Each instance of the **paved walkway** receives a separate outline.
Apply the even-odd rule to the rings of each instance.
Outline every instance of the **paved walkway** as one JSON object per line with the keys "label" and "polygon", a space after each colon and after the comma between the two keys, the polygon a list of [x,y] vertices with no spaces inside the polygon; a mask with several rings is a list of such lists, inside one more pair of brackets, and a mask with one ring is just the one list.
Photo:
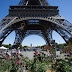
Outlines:
{"label": "paved walkway", "polygon": [[[33,59],[33,58],[35,51],[25,51],[21,52],[24,57],[28,57],[29,59]],[[48,53],[46,51],[42,51],[47,55]]]}

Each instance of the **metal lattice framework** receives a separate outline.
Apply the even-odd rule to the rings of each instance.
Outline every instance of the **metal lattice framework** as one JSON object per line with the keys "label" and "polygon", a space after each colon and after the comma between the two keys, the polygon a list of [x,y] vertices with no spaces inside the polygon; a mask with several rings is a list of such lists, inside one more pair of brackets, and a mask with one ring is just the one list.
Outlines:
{"label": "metal lattice framework", "polygon": [[50,4],[46,1],[48,0],[20,0],[19,4],[18,5],[18,6],[29,5],[37,5],[48,6]]}
{"label": "metal lattice framework", "polygon": [[[0,21],[0,45],[1,45],[7,36],[13,31],[15,31],[16,36],[15,37],[14,46],[17,47],[21,44],[24,39],[25,38],[30,35],[33,34],[39,35],[39,36],[43,37],[48,45],[51,45],[49,44],[53,41],[52,36],[53,29],[54,30],[64,39],[66,43],[69,43],[69,41],[72,37],[72,24],[65,19],[59,15],[59,11],[57,6],[50,6],[48,2],[45,0],[21,0],[18,5],[19,6],[10,6],[9,13],[6,17],[1,20]],[[35,3],[35,5],[33,1],[37,1]]]}

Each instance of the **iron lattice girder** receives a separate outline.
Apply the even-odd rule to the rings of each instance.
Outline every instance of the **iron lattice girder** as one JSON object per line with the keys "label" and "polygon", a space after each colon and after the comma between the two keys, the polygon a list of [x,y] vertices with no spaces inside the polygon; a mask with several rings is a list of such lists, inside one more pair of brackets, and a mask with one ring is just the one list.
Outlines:
{"label": "iron lattice girder", "polygon": [[2,44],[5,39],[14,29],[13,29],[10,27],[6,28],[1,34],[0,32],[0,46]]}
{"label": "iron lattice girder", "polygon": [[[20,18],[18,19],[17,17],[15,18],[2,29],[1,28],[0,33],[2,31],[10,25],[15,24],[13,23],[18,23],[20,20],[20,22],[26,20],[34,20],[35,19],[44,20],[55,24],[67,31],[71,36],[72,34],[72,28],[71,26],[71,31],[70,31],[67,29],[66,29],[64,25],[59,22],[59,21],[54,19],[51,17],[41,18],[43,17],[30,17]],[[70,25],[72,25],[71,23]],[[16,18],[17,18],[17,19],[16,20]]]}
{"label": "iron lattice girder", "polygon": [[[47,36],[49,35],[45,35],[46,30],[45,32],[42,30],[24,30],[26,31],[22,30],[19,29],[19,30],[14,31],[16,32],[15,42],[14,40],[14,45],[16,45],[21,44],[24,38],[25,38],[30,35],[35,34],[41,36],[43,39],[44,37],[44,39],[49,46],[52,39],[51,38],[49,39],[47,38],[51,35]],[[51,39],[51,40],[50,41],[50,39]],[[19,46],[17,46],[17,47],[18,47]]]}
{"label": "iron lattice girder", "polygon": [[22,43],[24,36],[24,31],[20,30],[22,29],[17,29],[16,31],[15,29],[16,37],[15,38],[14,45],[17,45],[18,43]]}
{"label": "iron lattice girder", "polygon": [[45,28],[44,29],[45,25],[42,30],[42,32],[47,42],[48,43],[46,44],[50,46],[52,39],[53,41],[52,36],[52,31],[54,31],[50,28]]}
{"label": "iron lattice girder", "polygon": [[0,30],[6,26],[12,19],[8,18],[10,19],[4,18],[1,20],[0,21]]}
{"label": "iron lattice girder", "polygon": [[[12,25],[13,22],[15,22],[15,19],[18,18],[16,17],[12,20],[4,25],[5,25],[3,26],[3,24],[2,23],[0,27],[1,30],[0,30],[0,34],[3,30],[5,30],[7,27],[9,27],[10,25]],[[3,27],[2,26],[3,26]]]}
{"label": "iron lattice girder", "polygon": [[9,16],[11,16],[14,17],[12,16],[17,17],[43,17],[54,16],[59,14],[58,6],[10,6],[9,12]]}
{"label": "iron lattice girder", "polygon": [[64,39],[66,43],[68,43],[70,38],[72,37],[72,35],[71,35],[66,31],[62,29],[62,28],[57,25],[54,26],[53,24],[52,29],[54,30]]}
{"label": "iron lattice girder", "polygon": [[48,0],[20,0],[19,4],[17,5],[20,6],[27,5],[25,6],[30,5],[37,5],[46,6],[51,5],[46,1]]}

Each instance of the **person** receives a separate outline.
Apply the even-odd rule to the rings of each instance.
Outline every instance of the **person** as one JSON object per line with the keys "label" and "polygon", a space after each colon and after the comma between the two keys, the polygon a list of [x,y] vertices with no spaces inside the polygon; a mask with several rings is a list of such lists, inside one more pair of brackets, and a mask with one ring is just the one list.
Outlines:
{"label": "person", "polygon": [[2,49],[1,52],[2,54]]}
{"label": "person", "polygon": [[7,49],[6,54],[8,57],[9,55],[9,51]]}
{"label": "person", "polygon": [[12,57],[14,53],[13,49],[12,48],[11,55]]}
{"label": "person", "polygon": [[16,50],[14,50],[14,57],[16,57]]}
{"label": "person", "polygon": [[17,48],[17,51],[20,55],[20,50],[21,49]]}
{"label": "person", "polygon": [[7,49],[6,54],[6,59],[10,58],[9,57],[9,51]]}
{"label": "person", "polygon": [[26,51],[26,49],[24,48],[25,53]]}

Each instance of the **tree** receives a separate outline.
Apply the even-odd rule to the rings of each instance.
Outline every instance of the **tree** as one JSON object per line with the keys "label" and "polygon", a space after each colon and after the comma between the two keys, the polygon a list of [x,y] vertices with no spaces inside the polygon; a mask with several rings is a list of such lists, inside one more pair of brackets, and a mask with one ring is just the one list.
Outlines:
{"label": "tree", "polygon": [[60,44],[56,43],[56,47],[59,48],[64,48],[64,44]]}
{"label": "tree", "polygon": [[21,50],[23,48],[21,44],[20,47]]}
{"label": "tree", "polygon": [[22,47],[25,48],[30,48],[32,47],[26,46]]}
{"label": "tree", "polygon": [[10,45],[9,43],[9,49],[13,48],[12,47],[11,43]]}

